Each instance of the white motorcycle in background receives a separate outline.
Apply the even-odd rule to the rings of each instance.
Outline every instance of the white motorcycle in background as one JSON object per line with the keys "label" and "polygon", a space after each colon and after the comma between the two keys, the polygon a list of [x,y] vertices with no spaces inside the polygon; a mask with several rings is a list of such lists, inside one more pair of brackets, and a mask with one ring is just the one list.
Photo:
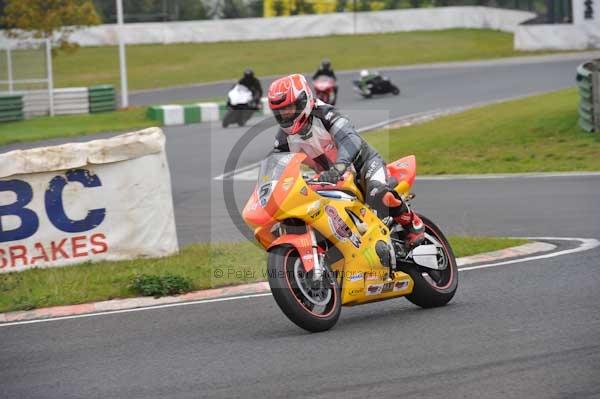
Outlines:
{"label": "white motorcycle in background", "polygon": [[254,99],[253,94],[250,89],[245,86],[237,83],[228,93],[227,110],[223,118],[222,125],[225,129],[229,124],[237,123],[241,128],[246,123],[259,108],[258,106],[258,102]]}

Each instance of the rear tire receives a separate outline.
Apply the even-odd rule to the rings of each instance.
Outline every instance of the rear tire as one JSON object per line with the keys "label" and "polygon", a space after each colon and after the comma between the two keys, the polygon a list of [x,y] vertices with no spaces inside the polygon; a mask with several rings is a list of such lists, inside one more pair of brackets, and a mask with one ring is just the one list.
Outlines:
{"label": "rear tire", "polygon": [[[400,269],[410,275],[414,282],[414,288],[412,293],[405,297],[414,304],[423,308],[430,308],[443,306],[447,304],[454,296],[458,287],[458,270],[455,257],[449,243],[444,235],[441,231],[432,221],[425,217],[419,214],[425,226],[425,233],[432,239],[436,240],[443,247],[439,249],[440,254],[437,258],[441,261],[442,256],[445,257],[447,265],[445,270],[438,271],[410,263],[403,263]],[[434,243],[426,237],[426,244]]]}
{"label": "rear tire", "polygon": [[[311,289],[304,284],[311,281],[312,272],[306,273],[295,248],[288,246],[279,246],[270,250],[268,258],[268,270],[269,282],[274,299],[282,311],[296,325],[310,332],[320,332],[328,330],[336,324],[341,312],[341,295],[339,286],[335,278],[331,277],[329,287],[321,290],[314,290],[318,295],[308,297],[305,293],[312,293]],[[310,299],[318,303],[311,302]]]}

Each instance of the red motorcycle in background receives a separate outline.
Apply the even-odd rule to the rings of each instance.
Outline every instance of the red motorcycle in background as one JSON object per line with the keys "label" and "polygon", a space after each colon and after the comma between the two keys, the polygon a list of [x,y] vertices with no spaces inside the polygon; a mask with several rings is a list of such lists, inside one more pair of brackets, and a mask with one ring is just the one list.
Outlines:
{"label": "red motorcycle in background", "polygon": [[337,99],[336,92],[336,86],[337,88],[336,80],[330,77],[325,76],[321,76],[312,82],[315,90],[315,94],[318,99],[326,103],[331,105],[335,105]]}

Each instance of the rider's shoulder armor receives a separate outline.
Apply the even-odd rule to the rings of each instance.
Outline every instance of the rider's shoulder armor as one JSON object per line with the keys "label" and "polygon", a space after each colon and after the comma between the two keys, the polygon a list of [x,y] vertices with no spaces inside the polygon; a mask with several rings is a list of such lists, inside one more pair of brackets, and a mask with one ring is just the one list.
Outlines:
{"label": "rider's shoulder armor", "polygon": [[327,104],[317,99],[315,106],[312,112],[313,116],[321,120],[325,128],[326,128],[328,131],[339,118],[344,117],[334,106]]}

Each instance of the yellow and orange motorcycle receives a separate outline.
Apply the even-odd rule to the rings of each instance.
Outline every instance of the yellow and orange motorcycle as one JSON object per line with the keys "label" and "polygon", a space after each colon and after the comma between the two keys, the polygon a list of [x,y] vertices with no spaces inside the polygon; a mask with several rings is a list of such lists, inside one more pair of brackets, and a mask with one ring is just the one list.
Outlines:
{"label": "yellow and orange motorcycle", "polygon": [[[338,184],[321,183],[304,175],[302,165],[306,155],[299,153],[276,153],[261,162],[257,186],[243,211],[243,219],[253,230],[257,240],[268,252],[268,277],[272,293],[278,305],[287,317],[301,328],[314,332],[327,330],[334,326],[340,315],[342,305],[349,306],[405,296],[412,303],[425,308],[443,306],[451,300],[457,290],[458,272],[454,254],[445,236],[433,222],[420,215],[425,225],[425,242],[410,251],[405,250],[402,227],[386,217],[383,221],[366,205],[353,173],[349,170]],[[414,156],[409,156],[387,165],[391,183],[397,194],[407,202],[412,198],[410,191],[416,175],[416,161]]]}

